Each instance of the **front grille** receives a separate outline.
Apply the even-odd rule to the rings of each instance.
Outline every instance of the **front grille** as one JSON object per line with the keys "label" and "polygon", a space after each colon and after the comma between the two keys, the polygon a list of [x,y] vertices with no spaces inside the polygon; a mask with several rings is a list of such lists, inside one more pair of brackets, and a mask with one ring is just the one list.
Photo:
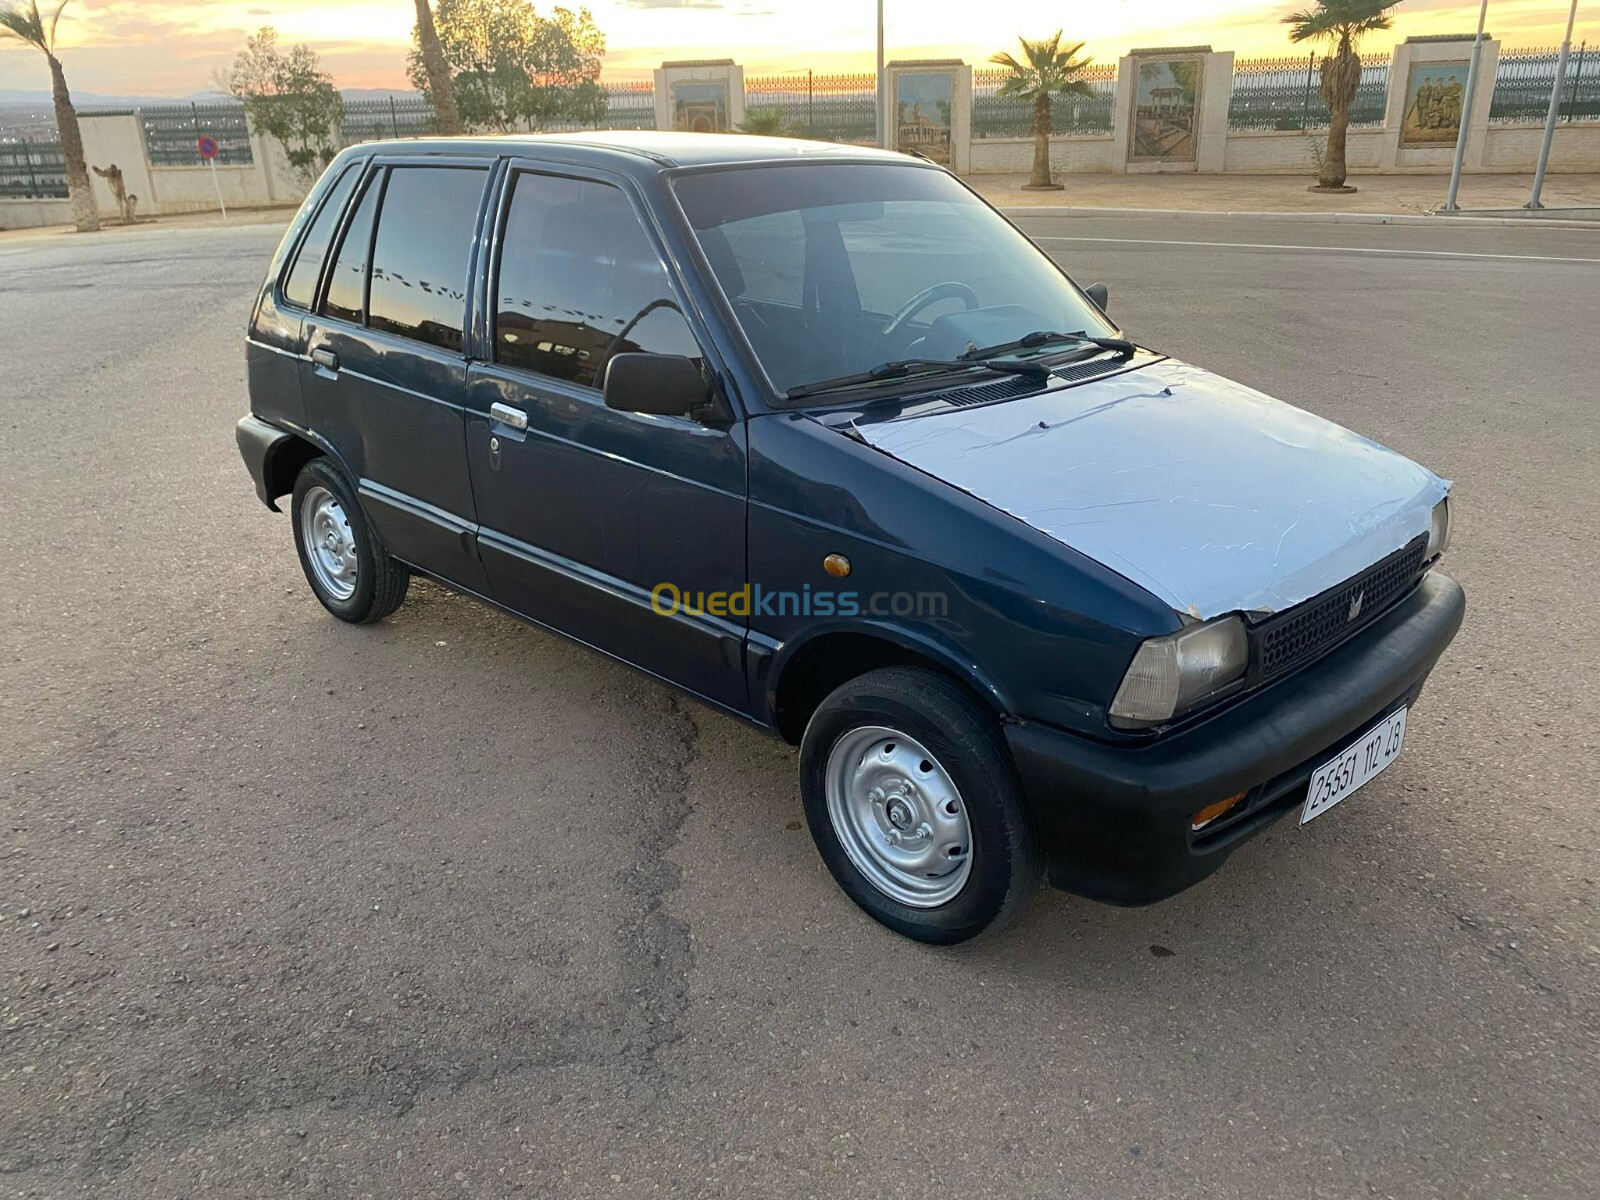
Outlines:
{"label": "front grille", "polygon": [[1407,591],[1420,575],[1427,544],[1425,536],[1419,539],[1355,578],[1266,621],[1253,631],[1259,647],[1259,670],[1261,679],[1269,679],[1315,656],[1369,622]]}

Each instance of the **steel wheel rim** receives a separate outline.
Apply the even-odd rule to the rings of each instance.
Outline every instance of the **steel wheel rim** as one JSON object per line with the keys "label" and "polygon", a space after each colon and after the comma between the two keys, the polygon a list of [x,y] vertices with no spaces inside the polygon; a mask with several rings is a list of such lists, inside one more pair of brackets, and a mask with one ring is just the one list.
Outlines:
{"label": "steel wheel rim", "polygon": [[304,496],[301,506],[301,533],[307,559],[318,586],[335,600],[347,600],[354,594],[357,582],[357,555],[355,542],[349,519],[339,499],[325,487],[313,486]]}
{"label": "steel wheel rim", "polygon": [[824,779],[827,808],[834,832],[850,860],[875,888],[897,902],[914,908],[932,908],[948,903],[962,891],[971,873],[972,837],[966,804],[946,769],[919,742],[899,731],[883,726],[862,726],[841,735],[828,755]]}

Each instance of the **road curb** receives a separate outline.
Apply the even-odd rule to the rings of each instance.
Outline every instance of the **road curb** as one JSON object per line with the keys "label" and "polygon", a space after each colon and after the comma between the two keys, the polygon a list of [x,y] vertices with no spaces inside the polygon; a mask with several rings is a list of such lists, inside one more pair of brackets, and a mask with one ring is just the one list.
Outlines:
{"label": "road curb", "polygon": [[1479,217],[1460,215],[1400,214],[1329,212],[1302,212],[1226,210],[1180,210],[1032,205],[1028,206],[1001,207],[999,211],[1012,220],[1033,216],[1085,218],[1138,217],[1184,220],[1215,218],[1247,218],[1256,220],[1337,224],[1502,227],[1525,227],[1551,229],[1584,229],[1600,233],[1600,223],[1592,220],[1565,220],[1553,218]]}

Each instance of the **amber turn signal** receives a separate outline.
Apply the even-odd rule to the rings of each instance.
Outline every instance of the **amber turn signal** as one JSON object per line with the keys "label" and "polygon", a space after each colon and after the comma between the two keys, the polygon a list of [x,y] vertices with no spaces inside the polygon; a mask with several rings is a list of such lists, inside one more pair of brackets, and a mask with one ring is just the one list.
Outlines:
{"label": "amber turn signal", "polygon": [[1244,800],[1247,792],[1241,792],[1204,807],[1194,813],[1191,819],[1191,831],[1199,831],[1224,816]]}
{"label": "amber turn signal", "polygon": [[843,578],[848,576],[852,569],[850,562],[846,557],[840,554],[829,554],[823,561],[823,565],[826,572],[834,577]]}

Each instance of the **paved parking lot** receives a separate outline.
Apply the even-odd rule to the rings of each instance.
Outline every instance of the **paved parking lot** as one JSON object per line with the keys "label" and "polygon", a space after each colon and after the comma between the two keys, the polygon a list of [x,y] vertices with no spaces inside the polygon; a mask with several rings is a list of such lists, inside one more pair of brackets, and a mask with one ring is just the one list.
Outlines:
{"label": "paved parking lot", "polygon": [[1281,823],[1196,890],[1149,910],[1114,910],[1043,892],[1001,936],[946,952],[904,942],[861,917],[826,876],[801,826],[792,751],[590,654],[427,584],[379,627],[339,625],[307,593],[284,519],[259,507],[232,446],[232,423],[245,407],[241,329],[275,229],[148,230],[6,242],[0,254],[0,956],[0,1191],[21,1196],[372,1195],[1593,1197],[1600,1188],[1600,819],[1593,778],[1600,759],[1595,346],[1600,323],[1600,237],[1585,231],[1031,217],[1026,226],[1083,279],[1109,281],[1114,311],[1134,336],[1372,434],[1457,481],[1452,570],[1469,590],[1468,622],[1413,715],[1403,759],[1361,794],[1308,828]]}

